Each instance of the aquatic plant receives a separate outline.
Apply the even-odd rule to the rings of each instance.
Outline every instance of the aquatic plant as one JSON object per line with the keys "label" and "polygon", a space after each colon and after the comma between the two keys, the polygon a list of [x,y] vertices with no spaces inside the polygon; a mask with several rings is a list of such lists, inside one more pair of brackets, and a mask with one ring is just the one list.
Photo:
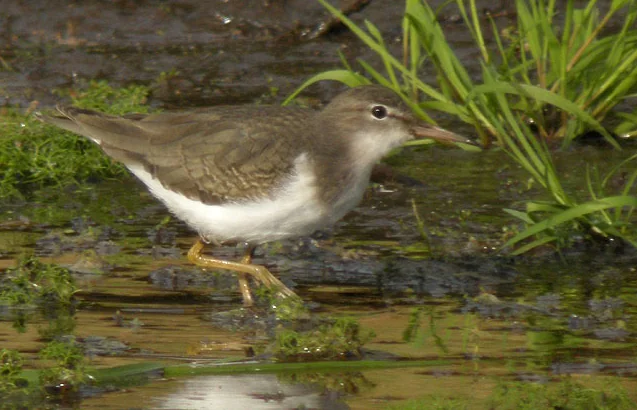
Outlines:
{"label": "aquatic plant", "polygon": [[72,303],[74,294],[77,290],[74,280],[69,270],[58,265],[43,263],[35,257],[26,257],[19,261],[17,267],[8,269],[0,286],[0,301],[4,301],[13,306],[37,305],[50,304],[67,306]]}
{"label": "aquatic plant", "polygon": [[0,409],[10,409],[29,408],[30,400],[30,392],[28,388],[28,381],[23,377],[22,372],[24,360],[21,354],[14,350],[4,349],[0,349],[0,396],[3,400],[0,400]]}
{"label": "aquatic plant", "polygon": [[[511,121],[502,114],[496,95],[506,97],[507,105],[523,120],[532,120],[537,133],[545,137],[562,137],[569,141],[584,130],[593,129],[601,133],[611,145],[618,145],[599,122],[614,112],[614,107],[637,90],[637,30],[631,29],[637,14],[634,0],[613,1],[608,13],[600,19],[595,0],[590,0],[585,8],[575,8],[573,0],[566,1],[562,26],[553,20],[558,13],[555,0],[516,1],[517,26],[500,32],[492,16],[488,16],[487,29],[483,28],[475,0],[455,0],[457,9],[481,53],[482,83],[475,82],[446,39],[443,28],[438,20],[438,14],[423,0],[406,0],[403,24],[403,60],[393,56],[384,41],[382,34],[372,22],[365,21],[365,31],[325,0],[317,0],[345,24],[365,45],[378,54],[386,71],[382,73],[363,60],[357,61],[369,77],[401,94],[421,117],[432,120],[423,110],[433,110],[451,114],[476,127],[486,146],[494,137],[499,141],[510,131],[501,126],[516,127],[527,121]],[[343,58],[345,69],[323,72],[307,80],[287,101],[311,84],[324,80],[335,80],[351,86],[369,83],[369,79],[355,71]],[[417,76],[426,62],[436,69],[440,89],[435,89]],[[601,35],[603,29],[616,14],[622,14],[623,23],[620,33]],[[618,129],[637,128],[636,116],[626,113],[618,113],[625,120]],[[492,31],[494,46],[485,43],[485,30]],[[547,105],[558,110],[557,115],[547,116]],[[426,96],[430,101],[419,102],[421,95]]]}
{"label": "aquatic plant", "polygon": [[68,96],[71,100],[71,104],[80,108],[95,110],[109,114],[116,115],[121,115],[131,113],[148,113],[150,110],[150,106],[146,104],[150,89],[146,86],[135,84],[120,88],[114,88],[106,80],[92,80],[85,84],[80,83],[75,89],[58,90],[57,94],[61,96]]}
{"label": "aquatic plant", "polygon": [[[420,344],[430,342],[437,346],[441,353],[446,354],[450,353],[447,345],[448,341],[439,334],[436,325],[436,313],[434,308],[427,307],[429,308],[414,308],[409,315],[408,323],[402,334],[403,341],[410,343],[416,342]],[[422,323],[426,321],[428,323]]]}
{"label": "aquatic plant", "polygon": [[[93,178],[104,178],[123,177],[126,173],[123,167],[99,153],[99,148],[84,138],[42,123],[31,114],[36,107],[32,107],[26,112],[22,112],[17,109],[7,108],[0,109],[0,165],[0,198],[19,198],[28,195],[31,191],[45,186],[56,185],[61,187]],[[145,103],[149,91],[147,87],[137,85],[118,89],[111,87],[106,81],[92,81],[73,90],[58,91],[59,95],[69,96],[73,105],[84,108],[96,109],[113,114],[121,114],[129,112],[146,112],[150,109]]]}
{"label": "aquatic plant", "polygon": [[13,327],[20,332],[26,331],[27,324],[35,312],[34,307],[47,319],[46,326],[39,327],[38,331],[42,339],[47,340],[71,333],[75,327],[74,310],[75,300],[74,296],[77,291],[74,279],[69,270],[58,265],[43,263],[35,257],[25,257],[19,261],[17,267],[7,269],[0,283],[0,304],[5,304],[13,308]]}
{"label": "aquatic plant", "polygon": [[278,322],[294,322],[300,320],[310,318],[310,313],[308,309],[300,299],[296,298],[283,298],[276,292],[271,289],[264,286],[261,286],[255,290],[255,295],[267,308],[268,313],[274,316]]}
{"label": "aquatic plant", "polygon": [[[597,184],[590,177],[587,185],[592,199],[583,203],[564,190],[547,143],[551,139],[562,138],[564,147],[585,131],[595,131],[612,147],[619,148],[617,140],[600,122],[611,116],[621,121],[614,132],[633,136],[637,127],[637,114],[613,111],[617,104],[637,91],[637,31],[631,27],[637,18],[636,0],[616,0],[602,17],[595,0],[591,0],[582,8],[576,8],[573,0],[563,3],[563,24],[555,20],[560,4],[553,0],[516,1],[517,25],[501,33],[493,17],[487,16],[484,28],[475,0],[446,2],[444,6],[454,2],[480,53],[481,83],[468,72],[447,41],[436,12],[423,0],[407,0],[403,22],[403,59],[392,56],[377,27],[365,20],[365,29],[358,26],[325,0],[318,0],[381,59],[384,74],[362,59],[357,61],[369,78],[398,92],[422,119],[432,120],[424,111],[437,111],[454,116],[474,127],[486,147],[495,142],[529,173],[534,183],[546,191],[552,199],[545,201],[527,201],[525,211],[506,210],[526,224],[527,228],[507,241],[504,247],[517,246],[528,237],[536,237],[513,253],[521,253],[544,244],[565,245],[572,230],[583,230],[605,238],[619,237],[636,246],[635,233],[629,224],[637,198],[630,194],[637,178],[637,173],[631,173],[618,193],[607,193],[612,171]],[[337,80],[351,87],[372,81],[356,72],[343,57],[344,69],[327,71],[310,78],[288,100],[309,85],[322,80]],[[426,61],[436,69],[437,89],[418,77]],[[620,16],[623,20],[618,34],[601,34],[613,16]],[[487,30],[492,33],[493,42],[488,44],[485,40]],[[591,168],[588,175],[598,174],[598,170]],[[422,95],[428,99],[421,103]]]}
{"label": "aquatic plant", "polygon": [[22,356],[16,350],[2,349],[0,351],[0,396],[1,396],[10,392],[24,389],[24,380],[19,376],[22,370],[23,360]]}
{"label": "aquatic plant", "polygon": [[290,329],[282,329],[277,332],[276,339],[272,352],[279,361],[293,362],[298,361],[331,360],[345,359],[352,357],[360,357],[360,348],[374,336],[373,332],[362,330],[359,323],[355,319],[347,317],[336,318],[333,323],[321,325],[314,330],[303,332]]}
{"label": "aquatic plant", "polygon": [[81,349],[75,342],[74,337],[64,341],[52,341],[39,352],[40,358],[46,360],[52,360],[55,365],[45,369],[40,374],[40,384],[52,394],[57,395],[63,395],[75,390],[89,378],[86,367],[86,360]]}

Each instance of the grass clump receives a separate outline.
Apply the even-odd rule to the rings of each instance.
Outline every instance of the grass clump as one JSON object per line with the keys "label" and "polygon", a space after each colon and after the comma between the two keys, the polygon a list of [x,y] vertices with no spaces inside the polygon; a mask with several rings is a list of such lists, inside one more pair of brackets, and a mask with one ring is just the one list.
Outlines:
{"label": "grass clump", "polygon": [[274,316],[277,322],[282,323],[293,323],[297,321],[307,319],[311,316],[309,311],[300,298],[296,297],[282,297],[277,294],[276,290],[265,286],[262,286],[256,289],[255,294],[261,304],[262,303],[267,306],[268,313]]}
{"label": "grass clump", "polygon": [[13,326],[18,332],[24,332],[36,308],[47,320],[46,325],[38,328],[39,336],[45,340],[51,340],[60,336],[72,333],[76,323],[74,318],[75,308],[75,295],[78,290],[74,279],[69,270],[54,264],[46,264],[33,257],[28,257],[20,260],[17,267],[8,269],[0,282],[0,303],[6,304],[12,308]]}
{"label": "grass clump", "polygon": [[[96,178],[113,178],[125,175],[124,168],[101,153],[97,146],[84,138],[43,123],[36,119],[30,112],[24,113],[12,108],[3,108],[0,112],[0,164],[0,198],[23,198],[34,190],[51,185],[63,186]],[[122,114],[126,112],[148,112],[149,108],[145,103],[149,92],[149,88],[142,86],[132,86],[119,89],[114,88],[104,81],[92,81],[82,88],[61,93],[71,98],[71,103],[79,107],[98,110],[112,114]]]}
{"label": "grass clump", "polygon": [[[436,11],[424,0],[406,0],[403,24],[403,58],[394,57],[385,43],[381,32],[372,22],[365,21],[365,29],[358,26],[325,0],[319,0],[333,15],[341,20],[363,43],[377,54],[382,62],[384,73],[365,61],[357,61],[368,76],[400,94],[422,118],[432,121],[424,110],[444,112],[474,126],[486,146],[495,138],[504,148],[508,146],[503,139],[532,120],[539,135],[546,137],[563,137],[565,141],[587,129],[598,130],[613,146],[618,145],[600,123],[622,101],[637,91],[637,31],[632,28],[637,16],[636,0],[615,0],[602,18],[594,0],[590,0],[583,8],[576,8],[573,0],[566,0],[561,11],[559,2],[552,0],[516,0],[517,25],[501,32],[496,21],[487,16],[487,24],[483,23],[475,0],[448,1],[441,8],[453,4],[469,30],[480,53],[481,81],[477,81],[459,59],[447,41]],[[323,72],[309,79],[290,99],[307,86],[322,80],[335,80],[351,86],[369,83],[369,79],[357,72],[343,59],[345,69]],[[433,87],[417,76],[426,62],[436,69],[439,89]],[[619,33],[602,35],[603,30],[615,15],[622,16],[623,20]],[[637,126],[634,116],[620,114],[626,121],[621,127]],[[510,118],[500,109],[503,101],[515,116]],[[561,25],[555,20],[558,13],[565,17]],[[490,45],[486,43],[487,31],[494,39]]]}
{"label": "grass clump", "polygon": [[151,88],[141,85],[132,85],[121,88],[114,88],[107,83],[109,82],[102,80],[94,80],[77,89],[66,90],[57,92],[61,96],[66,96],[70,97],[72,105],[76,106],[80,108],[95,110],[113,115],[121,115],[133,112],[138,113],[149,113],[150,107],[146,103]]}
{"label": "grass clump", "polygon": [[16,268],[8,269],[0,285],[0,300],[12,306],[54,305],[59,306],[70,306],[74,299],[74,295],[77,291],[75,282],[69,270],[54,264],[43,263],[34,257],[28,257],[21,260]]}
{"label": "grass clump", "polygon": [[52,341],[38,353],[41,359],[54,361],[55,365],[44,370],[40,374],[40,383],[50,394],[63,395],[78,389],[81,384],[87,381],[89,377],[87,373],[86,362],[82,349],[76,344],[73,338],[63,341]]}
{"label": "grass clump", "polygon": [[[617,125],[614,131],[623,135],[637,135],[637,114],[615,111],[620,102],[637,94],[637,31],[633,27],[637,17],[637,0],[615,0],[603,15],[595,0],[591,0],[577,8],[574,0],[559,2],[552,0],[515,0],[517,23],[503,31],[491,16],[482,19],[475,0],[447,1],[441,8],[453,5],[467,27],[480,53],[480,79],[465,67],[447,41],[436,11],[425,0],[406,0],[403,24],[403,58],[393,56],[377,27],[367,20],[361,28],[325,0],[319,0],[331,13],[342,21],[363,43],[377,54],[382,64],[382,71],[365,61],[358,61],[366,76],[356,72],[343,57],[344,69],[327,71],[308,80],[291,98],[304,88],[320,80],[336,80],[350,86],[376,82],[393,89],[425,120],[432,121],[425,111],[436,111],[453,116],[473,126],[485,147],[495,143],[509,154],[512,160],[528,172],[535,186],[542,187],[549,199],[542,201],[527,201],[525,210],[506,210],[526,225],[526,229],[509,239],[504,247],[518,247],[514,253],[521,253],[542,245],[551,244],[559,248],[567,244],[574,231],[586,231],[597,237],[609,238],[618,237],[637,247],[637,234],[631,220],[637,199],[632,193],[637,182],[637,171],[631,170],[622,187],[611,190],[608,182],[618,170],[613,168],[606,176],[594,179],[599,172],[594,166],[587,168],[589,200],[582,200],[564,189],[549,148],[550,140],[561,140],[564,147],[584,132],[591,131],[599,135],[612,147],[619,148],[618,140],[602,125],[611,118]],[[436,72],[437,88],[418,78],[424,63],[432,64]],[[618,32],[608,33],[604,30],[613,18],[621,18]],[[619,166],[626,168],[634,164],[637,159],[635,155]]]}
{"label": "grass clump", "polygon": [[20,353],[14,350],[4,349],[0,349],[0,399],[0,409],[15,409],[30,408],[30,398],[29,383],[22,375],[23,363],[24,361]]}
{"label": "grass clump", "polygon": [[361,347],[374,336],[373,332],[363,332],[358,322],[352,318],[344,317],[336,319],[333,323],[320,325],[315,329],[304,332],[288,329],[282,329],[277,332],[275,344],[272,350],[274,355],[278,360],[289,362],[323,360],[339,360],[361,356]]}
{"label": "grass clump", "polygon": [[26,387],[26,382],[20,375],[22,371],[23,359],[18,351],[6,349],[0,349],[0,396],[3,396],[12,392],[21,391]]}
{"label": "grass clump", "polygon": [[[18,352],[5,349],[0,350],[0,397],[4,393],[8,394],[6,402],[19,408],[19,404],[41,399],[40,394],[57,397],[76,392],[80,385],[88,380],[85,357],[81,348],[75,341],[74,336],[68,336],[75,328],[74,312],[76,288],[75,282],[69,270],[54,264],[43,263],[33,256],[20,260],[17,267],[6,270],[0,283],[0,301],[9,305],[14,316],[14,327],[19,331],[25,331],[28,318],[28,312],[35,308],[47,319],[46,326],[38,329],[41,339],[50,341],[39,353],[39,359],[49,361],[49,367],[37,372],[31,370],[23,371],[22,366],[23,361]],[[26,377],[28,372],[34,377]],[[39,386],[45,390],[38,390]]]}

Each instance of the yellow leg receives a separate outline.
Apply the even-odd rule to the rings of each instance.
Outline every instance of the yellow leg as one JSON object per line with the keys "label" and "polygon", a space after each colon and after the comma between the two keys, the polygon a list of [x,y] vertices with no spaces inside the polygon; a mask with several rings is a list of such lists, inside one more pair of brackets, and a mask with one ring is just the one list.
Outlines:
{"label": "yellow leg", "polygon": [[264,266],[251,264],[252,254],[254,250],[254,246],[248,246],[246,253],[240,262],[235,262],[216,259],[204,256],[202,252],[205,243],[199,238],[189,251],[188,256],[189,261],[196,265],[207,268],[214,268],[234,271],[238,273],[239,285],[243,298],[244,306],[253,306],[253,301],[249,286],[247,275],[250,275],[267,287],[277,291],[281,296],[285,297],[296,296],[296,294],[270,273]]}
{"label": "yellow leg", "polygon": [[[244,306],[252,306],[253,304],[252,294],[251,294],[249,285],[248,274],[241,272],[237,272],[238,277],[239,289],[242,295],[243,299]],[[247,265],[251,265],[252,257],[255,247],[249,244],[247,250],[246,248],[246,253],[243,257],[240,263]]]}

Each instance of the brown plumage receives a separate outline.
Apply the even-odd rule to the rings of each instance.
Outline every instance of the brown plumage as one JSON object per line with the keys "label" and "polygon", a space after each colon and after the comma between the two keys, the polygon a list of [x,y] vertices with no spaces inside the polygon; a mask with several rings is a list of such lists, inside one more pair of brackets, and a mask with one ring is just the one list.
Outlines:
{"label": "brown plumage", "polygon": [[108,156],[124,164],[139,163],[166,187],[189,198],[213,205],[226,202],[265,198],[273,193],[272,189],[284,177],[292,172],[292,161],[281,160],[283,152],[285,157],[296,158],[303,146],[291,143],[306,138],[304,127],[313,111],[292,108],[283,110],[279,107],[240,107],[228,106],[205,108],[182,112],[169,112],[145,115],[135,114],[118,117],[68,106],[57,106],[60,115],[43,118],[48,122],[94,140]]}

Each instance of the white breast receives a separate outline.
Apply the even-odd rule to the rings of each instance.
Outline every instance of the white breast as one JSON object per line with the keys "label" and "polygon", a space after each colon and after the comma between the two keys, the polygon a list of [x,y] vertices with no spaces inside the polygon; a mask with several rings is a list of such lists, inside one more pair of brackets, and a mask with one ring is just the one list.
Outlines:
{"label": "white breast", "polygon": [[[333,210],[325,207],[318,199],[316,191],[315,177],[304,153],[295,159],[295,173],[281,186],[275,199],[266,199],[253,203],[234,203],[219,205],[208,205],[182,196],[166,188],[140,165],[129,166],[130,170],[143,182],[148,186],[151,192],[162,201],[175,216],[184,221],[203,236],[220,242],[233,240],[254,243],[260,243],[309,234],[333,222],[336,215]],[[352,200],[348,198],[345,202],[348,207],[343,213],[351,209]]]}

